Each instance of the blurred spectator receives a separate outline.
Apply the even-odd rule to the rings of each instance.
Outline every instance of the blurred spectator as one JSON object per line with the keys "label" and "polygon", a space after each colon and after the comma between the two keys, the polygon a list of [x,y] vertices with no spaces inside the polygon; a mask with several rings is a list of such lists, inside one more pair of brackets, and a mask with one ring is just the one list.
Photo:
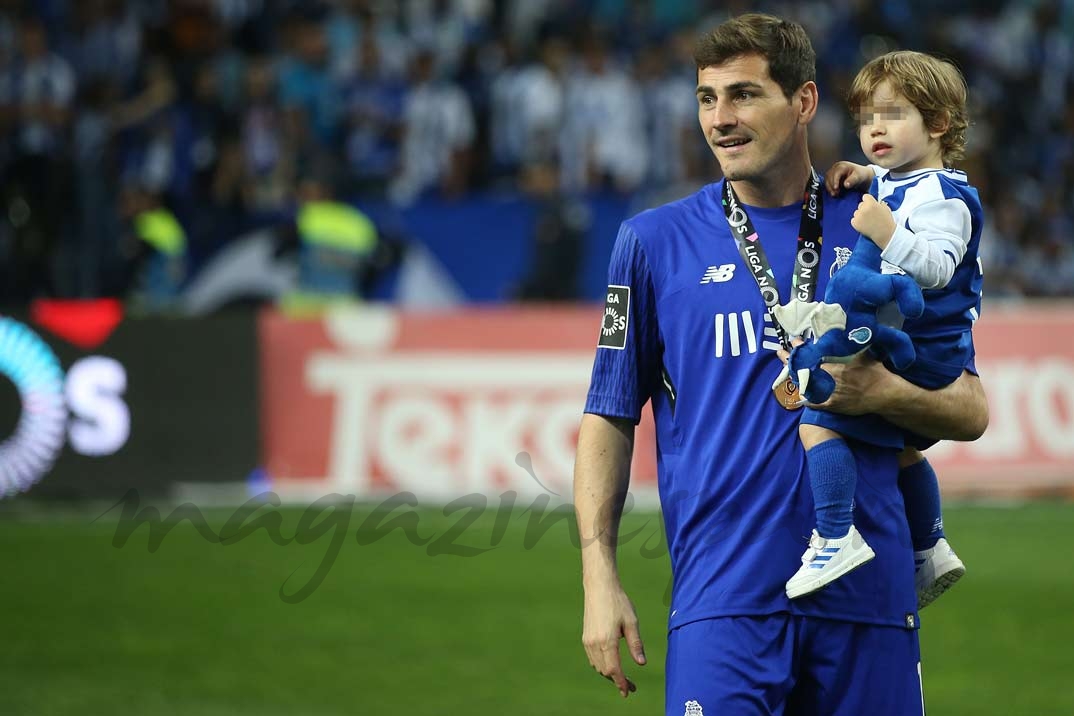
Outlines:
{"label": "blurred spectator", "polygon": [[211,0],[214,15],[225,28],[236,29],[240,28],[250,21],[266,11],[266,0]]}
{"label": "blurred spectator", "polygon": [[437,189],[445,196],[458,197],[468,188],[471,153],[475,132],[473,112],[467,96],[457,84],[438,75],[435,54],[429,49],[422,49],[413,57],[411,83],[404,102],[402,151],[400,171],[390,190],[393,200],[402,204],[411,203],[426,190]]}
{"label": "blurred spectator", "polygon": [[375,0],[338,0],[332,12],[326,21],[326,32],[330,49],[332,74],[336,80],[345,83],[351,80],[360,70],[361,60],[370,51],[363,46],[367,42],[374,42],[377,46],[376,53],[379,70],[384,76],[402,80],[406,74],[411,39],[397,27],[396,16],[377,9],[384,6]]}
{"label": "blurred spectator", "polygon": [[356,208],[337,200],[326,177],[311,176],[301,182],[298,188],[298,209],[295,221],[297,233],[299,257],[299,288],[305,301],[314,301],[360,297],[361,283],[367,264],[375,253],[378,241],[378,232],[372,221]]}
{"label": "blurred spectator", "polygon": [[270,58],[261,56],[248,56],[246,65],[244,89],[244,108],[240,121],[240,127],[243,162],[243,188],[245,205],[254,213],[269,213],[282,211],[287,207],[294,178],[295,164],[294,149],[287,135],[283,114],[278,102],[275,70]]}
{"label": "blurred spectator", "polygon": [[555,23],[556,19],[562,18],[570,12],[573,3],[569,0],[509,0],[503,10],[503,24],[505,37],[511,44],[524,47],[534,45],[541,29]]}
{"label": "blurred spectator", "polygon": [[16,208],[13,259],[18,266],[16,295],[28,297],[42,291],[64,294],[69,292],[56,283],[54,260],[63,243],[63,236],[69,234],[69,214],[57,208],[71,206],[73,192],[68,133],[74,110],[76,78],[69,64],[51,49],[44,25],[35,16],[25,16],[18,25],[18,49],[13,62],[0,73],[0,135],[5,143],[3,181],[8,202]]}
{"label": "blurred spectator", "polygon": [[76,88],[76,77],[68,62],[52,50],[43,24],[34,16],[26,16],[20,24],[18,32],[19,48],[14,60],[0,76],[0,111],[6,136],[14,143],[14,154],[19,157],[39,157],[49,161],[59,160],[66,149],[65,133],[73,111]]}
{"label": "blurred spectator", "polygon": [[362,29],[362,38],[357,48],[359,57],[353,78],[346,88],[346,116],[344,123],[346,130],[345,151],[355,191],[368,195],[382,195],[398,168],[404,103],[407,89],[405,84],[386,71],[382,63],[381,46],[371,23],[365,23]]}
{"label": "blurred spectator", "polygon": [[409,34],[419,46],[432,50],[436,58],[438,67],[444,76],[454,76],[461,65],[467,46],[482,37],[490,7],[489,0],[403,0],[402,4]]}
{"label": "blurred spectator", "polygon": [[118,290],[113,278],[119,261],[114,237],[119,234],[119,223],[114,211],[118,198],[113,182],[101,178],[116,175],[116,160],[112,138],[113,126],[108,112],[118,88],[104,77],[84,85],[80,99],[81,110],[76,120],[73,133],[75,143],[74,164],[77,216],[73,255],[74,263],[74,296],[87,298],[113,294]]}
{"label": "blurred spectator", "polygon": [[651,186],[664,186],[680,184],[690,177],[695,157],[703,156],[704,146],[698,126],[697,116],[696,83],[693,73],[678,63],[681,58],[676,56],[676,66],[669,65],[671,57],[663,43],[647,45],[642,49],[637,62],[636,75],[645,103],[646,132],[651,160],[647,177]]}
{"label": "blurred spectator", "polygon": [[645,178],[650,162],[649,147],[644,140],[646,115],[640,87],[630,74],[616,65],[599,33],[592,31],[583,38],[580,64],[571,73],[566,86],[566,100],[567,112],[560,142],[563,186],[569,191],[581,191],[606,187],[625,192],[636,190]]}
{"label": "blurred spectator", "polygon": [[579,293],[578,278],[583,252],[584,240],[590,225],[589,209],[582,202],[565,197],[559,189],[558,168],[549,159],[537,159],[527,164],[523,170],[521,183],[523,189],[535,203],[537,214],[535,224],[532,269],[519,290],[518,299],[533,301],[562,301],[577,300]]}
{"label": "blurred spectator", "polygon": [[175,308],[182,287],[188,276],[188,249],[186,233],[173,212],[165,206],[159,193],[140,185],[132,184],[122,191],[122,210],[126,226],[125,245],[124,249],[129,261],[130,294],[137,307],[152,311],[167,311]]}
{"label": "blurred spectator", "polygon": [[238,131],[238,120],[224,106],[220,99],[219,83],[215,67],[210,63],[203,63],[194,70],[193,85],[189,95],[176,107],[172,120],[175,170],[169,188],[172,198],[182,202],[185,210],[194,211],[193,202],[200,202],[206,198],[205,186],[209,184],[220,157],[225,138],[234,137]]}
{"label": "blurred spectator", "polygon": [[142,77],[136,91],[124,101],[111,107],[110,113],[116,131],[139,127],[171,106],[177,95],[177,87],[170,64],[166,58],[160,55],[155,55],[148,58],[142,68]]}
{"label": "blurred spectator", "polygon": [[493,159],[498,172],[516,173],[526,161],[548,160],[556,155],[558,135],[564,119],[564,80],[568,69],[569,47],[562,38],[551,35],[541,40],[537,60],[522,66],[506,66],[493,81],[491,92],[491,139]]}
{"label": "blurred spectator", "polygon": [[322,149],[333,147],[338,136],[338,125],[340,108],[339,93],[329,70],[329,47],[322,22],[318,16],[294,15],[285,21],[288,40],[288,49],[282,60],[279,73],[280,101],[304,140]]}
{"label": "blurred spectator", "polygon": [[137,18],[126,6],[122,0],[83,0],[74,7],[74,31],[68,52],[81,83],[103,80],[113,82],[120,88],[126,88],[133,80],[141,57],[142,45],[142,28]]}

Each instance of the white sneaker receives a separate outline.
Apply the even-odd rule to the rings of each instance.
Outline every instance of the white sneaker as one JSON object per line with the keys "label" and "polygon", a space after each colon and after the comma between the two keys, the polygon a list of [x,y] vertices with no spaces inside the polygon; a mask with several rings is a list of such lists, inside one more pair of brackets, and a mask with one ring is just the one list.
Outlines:
{"label": "white sneaker", "polygon": [[915,584],[919,610],[930,604],[958,581],[966,573],[965,565],[954,552],[945,538],[940,538],[934,547],[914,553],[915,567]]}
{"label": "white sneaker", "polygon": [[807,549],[802,558],[802,566],[785,585],[787,596],[792,599],[815,592],[836,579],[873,559],[875,553],[852,524],[847,535],[838,539],[825,539],[814,530]]}

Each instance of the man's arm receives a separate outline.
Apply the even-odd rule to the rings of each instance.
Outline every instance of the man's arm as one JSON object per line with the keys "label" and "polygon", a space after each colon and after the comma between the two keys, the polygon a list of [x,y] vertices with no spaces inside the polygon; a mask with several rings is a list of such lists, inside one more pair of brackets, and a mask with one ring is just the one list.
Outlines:
{"label": "man's arm", "polygon": [[582,570],[585,599],[583,630],[583,643],[591,665],[600,673],[614,683],[624,697],[637,688],[622,672],[618,640],[625,638],[634,661],[641,666],[646,662],[635,609],[621,586],[616,565],[616,549],[620,521],[629,482],[629,474],[634,441],[634,423],[629,420],[607,418],[593,414],[584,414],[581,422],[574,476],[574,502],[582,549]]}
{"label": "man's arm", "polygon": [[847,364],[823,364],[836,380],[835,392],[827,402],[812,407],[849,415],[878,414],[897,426],[932,439],[963,441],[974,441],[983,434],[989,422],[987,399],[979,377],[966,371],[954,382],[938,390],[928,390],[915,385],[888,370],[879,362],[863,353]]}

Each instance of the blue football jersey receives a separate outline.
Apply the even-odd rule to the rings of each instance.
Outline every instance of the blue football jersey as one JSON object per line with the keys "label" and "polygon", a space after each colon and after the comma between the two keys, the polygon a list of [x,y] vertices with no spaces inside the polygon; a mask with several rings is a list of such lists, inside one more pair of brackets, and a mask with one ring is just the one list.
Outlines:
{"label": "blue football jersey", "polygon": [[[784,592],[784,583],[797,569],[816,519],[803,450],[797,435],[800,412],[783,410],[769,390],[781,367],[776,334],[755,280],[741,258],[721,206],[722,180],[678,202],[644,212],[622,223],[610,262],[608,296],[585,412],[638,421],[644,404],[651,399],[656,428],[659,487],[674,580],[669,627],[711,617],[786,612],[868,623],[915,627],[916,617],[912,558],[894,451],[853,442],[859,469],[854,522],[876,552],[876,559],[814,595],[790,602]],[[775,274],[783,303],[790,297],[801,209],[801,204],[775,209],[746,207]],[[849,223],[861,195],[850,193],[839,198],[823,197],[823,250],[816,296],[822,296],[837,254],[845,257],[858,236]]]}
{"label": "blue football jersey", "polygon": [[[902,328],[913,338],[917,356],[913,366],[902,374],[912,381],[931,389],[950,383],[967,367],[973,370],[972,324],[980,315],[983,277],[979,257],[979,246],[983,223],[983,209],[976,189],[970,185],[964,172],[950,169],[929,169],[906,174],[885,173],[874,182],[874,194],[892,210],[897,225],[896,234],[903,231],[923,236],[935,235],[938,228],[953,234],[961,233],[966,246],[960,256],[949,248],[943,248],[955,265],[952,277],[944,286],[924,289],[925,309],[920,317],[906,320]],[[948,242],[940,240],[939,244],[942,248]]]}

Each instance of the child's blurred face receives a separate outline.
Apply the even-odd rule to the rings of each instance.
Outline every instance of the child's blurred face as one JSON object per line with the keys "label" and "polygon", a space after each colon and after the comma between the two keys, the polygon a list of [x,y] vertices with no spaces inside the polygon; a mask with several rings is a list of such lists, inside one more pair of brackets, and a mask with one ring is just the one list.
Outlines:
{"label": "child's blurred face", "polygon": [[904,97],[895,91],[886,79],[879,84],[873,94],[869,104],[858,108],[858,130],[861,147],[871,163],[896,172],[910,172],[927,168],[943,168],[942,151],[939,139],[944,131],[929,131],[918,109]]}

